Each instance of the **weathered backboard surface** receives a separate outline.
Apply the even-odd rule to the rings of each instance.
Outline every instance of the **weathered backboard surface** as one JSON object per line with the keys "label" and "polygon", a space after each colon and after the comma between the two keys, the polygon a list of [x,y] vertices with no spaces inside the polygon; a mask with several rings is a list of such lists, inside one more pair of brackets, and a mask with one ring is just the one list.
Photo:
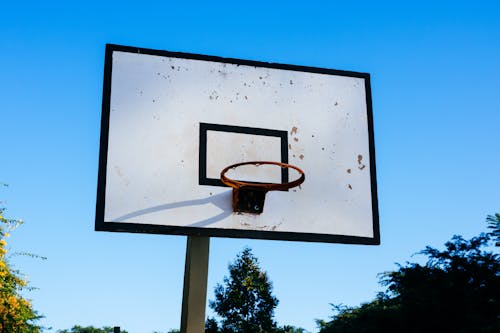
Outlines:
{"label": "weathered backboard surface", "polygon": [[[107,45],[106,51],[96,223],[96,230],[292,240],[369,244],[379,244],[379,232],[370,84],[369,74],[326,69],[250,61],[111,45]],[[306,179],[302,186],[285,191],[274,191],[267,194],[263,213],[258,215],[232,213],[232,189],[220,183],[220,171],[229,164],[258,160],[292,163],[305,171]],[[272,166],[251,167],[234,169],[230,177],[242,180],[279,183],[291,181],[299,177],[295,171]]]}

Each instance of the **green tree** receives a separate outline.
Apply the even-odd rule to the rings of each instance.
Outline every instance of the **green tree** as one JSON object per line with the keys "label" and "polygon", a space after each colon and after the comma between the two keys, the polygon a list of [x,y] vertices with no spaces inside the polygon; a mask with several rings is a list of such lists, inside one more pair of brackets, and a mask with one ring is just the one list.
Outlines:
{"label": "green tree", "polygon": [[227,333],[236,332],[240,333],[242,332],[255,333],[264,332],[268,333],[273,332],[277,329],[276,323],[273,319],[274,315],[274,310],[278,303],[278,299],[272,294],[272,285],[266,273],[259,266],[258,261],[249,248],[245,248],[237,257],[235,261],[229,265],[229,277],[224,277],[224,285],[218,284],[215,289],[215,300],[210,302],[210,307],[221,317],[220,328],[214,318],[208,318],[206,325],[207,332],[222,332]]}
{"label": "green tree", "polygon": [[[56,332],[61,333],[113,333],[115,328],[106,326],[101,328],[97,328],[93,326],[82,326],[76,325],[69,329],[59,330]],[[127,331],[125,330],[120,330],[121,333],[127,333]]]}
{"label": "green tree", "polygon": [[23,297],[22,292],[30,289],[19,271],[14,269],[9,261],[7,244],[6,240],[14,229],[23,223],[21,219],[12,219],[4,217],[5,208],[0,208],[0,332],[31,333],[36,333],[41,332],[41,326],[37,325],[37,321],[41,318],[33,308],[29,300]]}
{"label": "green tree", "polygon": [[205,333],[219,333],[219,329],[217,321],[213,318],[208,318],[205,323]]}
{"label": "green tree", "polygon": [[290,325],[286,325],[284,326],[277,331],[280,333],[305,333],[308,332],[304,329],[299,327],[295,327]]}
{"label": "green tree", "polygon": [[330,322],[318,321],[321,333],[368,332],[500,332],[500,255],[482,250],[491,241],[492,233],[479,235],[467,241],[460,236],[455,236],[445,244],[445,250],[441,251],[430,246],[418,253],[428,256],[427,264],[409,263],[400,266],[398,270],[381,274],[381,283],[386,287],[386,291],[379,294],[375,300],[357,307],[332,306],[335,314]]}
{"label": "green tree", "polygon": [[500,214],[497,213],[493,215],[488,215],[487,219],[488,227],[488,228],[492,230],[492,231],[487,234],[492,238],[495,243],[495,246],[500,246]]}

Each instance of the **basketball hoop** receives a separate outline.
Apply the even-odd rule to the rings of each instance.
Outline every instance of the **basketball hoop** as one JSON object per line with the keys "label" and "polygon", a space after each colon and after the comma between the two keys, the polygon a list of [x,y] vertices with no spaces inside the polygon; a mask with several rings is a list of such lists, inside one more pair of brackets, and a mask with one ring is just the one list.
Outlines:
{"label": "basketball hoop", "polygon": [[[268,191],[283,191],[298,186],[304,182],[305,178],[304,171],[293,165],[284,163],[267,161],[252,161],[248,162],[237,163],[229,166],[223,169],[220,174],[222,183],[233,188],[233,212],[246,213],[261,214],[263,211],[265,196]],[[225,174],[231,169],[245,165],[253,165],[257,166],[262,165],[276,165],[282,168],[290,168],[295,170],[301,174],[299,178],[291,182],[285,183],[257,183],[240,181],[228,178]]]}

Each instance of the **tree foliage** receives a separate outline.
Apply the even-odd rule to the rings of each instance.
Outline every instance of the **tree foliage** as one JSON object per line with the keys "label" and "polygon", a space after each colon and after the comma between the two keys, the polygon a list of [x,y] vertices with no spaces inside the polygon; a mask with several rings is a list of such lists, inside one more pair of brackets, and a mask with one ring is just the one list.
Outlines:
{"label": "tree foliage", "polygon": [[245,248],[237,257],[235,261],[229,265],[229,277],[224,277],[224,285],[218,284],[215,289],[215,300],[210,302],[210,306],[221,318],[220,327],[215,319],[209,318],[206,323],[206,332],[222,332],[226,333],[235,332],[250,332],[255,333],[264,332],[268,333],[276,331],[277,327],[276,323],[273,319],[274,315],[274,310],[278,303],[278,299],[272,294],[272,285],[266,273],[259,266],[258,261],[249,248]]}
{"label": "tree foliage", "polygon": [[[59,330],[56,332],[61,333],[113,333],[115,328],[106,326],[101,328],[97,328],[93,326],[82,326],[76,325],[69,329]],[[127,331],[125,330],[120,330],[121,333],[127,333]]]}
{"label": "tree foliage", "polygon": [[357,307],[332,306],[335,314],[330,322],[318,321],[321,333],[367,332],[500,332],[500,264],[499,255],[482,250],[496,234],[488,233],[466,240],[459,236],[455,236],[446,243],[443,251],[428,246],[419,253],[428,257],[427,264],[409,263],[400,266],[398,270],[381,274],[381,283],[386,287],[386,291],[379,294],[375,300]]}
{"label": "tree foliage", "polygon": [[489,215],[487,218],[488,228],[492,230],[492,231],[487,234],[492,238],[495,243],[495,246],[500,246],[500,214],[497,213],[493,215]]}
{"label": "tree foliage", "polygon": [[278,329],[278,332],[281,333],[306,333],[308,332],[304,329],[299,327],[295,327],[290,325],[286,325]]}
{"label": "tree foliage", "polygon": [[35,323],[41,318],[33,308],[29,300],[23,297],[22,292],[29,289],[26,280],[19,271],[13,268],[9,261],[7,244],[6,240],[12,231],[23,222],[19,219],[10,219],[4,217],[5,208],[0,208],[0,332],[33,333],[41,332],[41,327]]}

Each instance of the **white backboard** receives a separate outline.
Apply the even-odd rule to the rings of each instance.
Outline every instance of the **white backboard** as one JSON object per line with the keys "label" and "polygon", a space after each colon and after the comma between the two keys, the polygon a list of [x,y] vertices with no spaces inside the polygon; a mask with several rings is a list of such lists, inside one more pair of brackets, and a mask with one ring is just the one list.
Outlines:
{"label": "white backboard", "polygon": [[[314,241],[369,244],[379,244],[379,233],[370,85],[368,74],[309,67],[267,63],[111,45],[107,45],[106,52],[96,224],[96,230]],[[220,171],[229,164],[259,160],[290,163],[304,170],[306,178],[302,186],[285,191],[274,191],[267,194],[263,213],[257,215],[232,212],[232,189],[220,183]],[[292,181],[299,176],[294,170],[265,166],[240,171],[232,176],[243,180],[278,183]]]}

